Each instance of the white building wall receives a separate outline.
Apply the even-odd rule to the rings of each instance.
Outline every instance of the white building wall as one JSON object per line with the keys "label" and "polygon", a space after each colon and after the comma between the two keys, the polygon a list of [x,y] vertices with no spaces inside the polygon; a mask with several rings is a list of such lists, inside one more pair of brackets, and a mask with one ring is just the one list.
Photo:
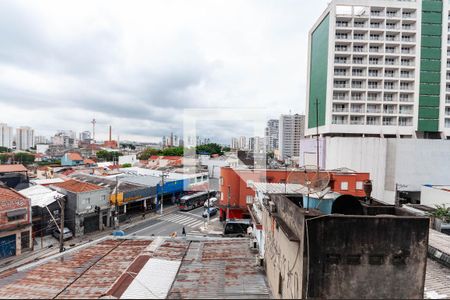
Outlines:
{"label": "white building wall", "polygon": [[328,170],[341,167],[346,167],[359,172],[369,172],[373,183],[373,189],[372,196],[389,203],[394,203],[395,197],[395,185],[398,184],[398,190],[420,192],[422,184],[430,184],[445,185],[450,183],[450,140],[399,139],[371,138],[356,138],[326,137],[326,144],[325,165]]}
{"label": "white building wall", "polygon": [[136,155],[137,154],[130,154],[132,155],[127,155],[119,156],[119,165],[127,164],[131,164],[131,166],[135,166],[133,165],[138,162]]}
{"label": "white building wall", "polygon": [[26,126],[24,127],[17,128],[16,133],[16,149],[19,150],[27,150],[34,146],[35,145],[34,140],[34,130],[31,128]]}
{"label": "white building wall", "polygon": [[[420,202],[423,206],[424,205],[434,208],[436,204],[437,205],[443,205],[450,206],[450,190],[442,190],[439,186],[433,187],[432,185],[431,187],[427,186],[422,186],[421,189],[421,195]],[[450,187],[450,186],[446,186],[447,189],[449,189]]]}
{"label": "white building wall", "polygon": [[13,145],[13,128],[8,126],[4,123],[0,123],[0,146],[3,147],[9,148],[11,149]]}

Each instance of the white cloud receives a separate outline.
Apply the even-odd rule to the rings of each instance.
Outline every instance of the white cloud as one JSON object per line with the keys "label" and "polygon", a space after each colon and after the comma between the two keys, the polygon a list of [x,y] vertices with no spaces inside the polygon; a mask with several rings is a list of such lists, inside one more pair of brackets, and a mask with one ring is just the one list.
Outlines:
{"label": "white cloud", "polygon": [[[181,133],[183,108],[258,107],[270,108],[270,117],[278,117],[279,113],[304,112],[306,76],[307,32],[326,6],[326,1],[309,2],[297,0],[273,1],[260,0],[248,1],[184,0],[134,1],[67,1],[45,0],[37,2],[17,2],[1,1],[0,6],[0,36],[2,43],[0,50],[0,122],[6,122],[14,126],[31,125],[41,134],[50,135],[57,129],[90,130],[89,122],[94,116],[99,122],[98,138],[106,138],[108,125],[112,124],[115,134],[124,139],[153,140],[173,130]],[[213,126],[217,139],[228,139],[233,133],[228,122],[222,126]]]}

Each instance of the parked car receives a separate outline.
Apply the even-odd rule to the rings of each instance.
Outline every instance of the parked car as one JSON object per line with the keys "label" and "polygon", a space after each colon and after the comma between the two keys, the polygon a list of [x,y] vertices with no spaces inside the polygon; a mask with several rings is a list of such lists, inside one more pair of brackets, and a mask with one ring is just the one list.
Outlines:
{"label": "parked car", "polygon": [[[64,227],[63,236],[63,240],[67,240],[72,238],[73,236],[73,235],[70,229],[66,227]],[[60,238],[60,230],[58,228],[53,231],[53,236],[58,239]]]}
{"label": "parked car", "polygon": [[[215,206],[218,200],[216,197],[212,197],[209,199],[209,207],[211,207]],[[205,200],[204,207],[207,208],[208,206],[208,199],[206,202]]]}
{"label": "parked car", "polygon": [[211,217],[217,214],[218,210],[219,209],[215,207],[212,207],[205,209],[202,215],[205,218],[207,218],[208,214],[208,209],[209,211],[209,216]]}
{"label": "parked car", "polygon": [[241,220],[230,220],[225,222],[224,227],[223,236],[226,237],[244,237],[248,235],[247,231],[249,226],[250,228],[252,225],[251,220],[243,219],[239,219]]}

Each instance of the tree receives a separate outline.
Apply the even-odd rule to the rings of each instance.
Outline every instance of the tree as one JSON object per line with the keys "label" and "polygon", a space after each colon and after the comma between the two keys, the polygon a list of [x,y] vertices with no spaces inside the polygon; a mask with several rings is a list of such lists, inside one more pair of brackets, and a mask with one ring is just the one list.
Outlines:
{"label": "tree", "polygon": [[11,152],[11,148],[10,150],[9,148],[0,146],[0,153]]}
{"label": "tree", "polygon": [[14,160],[25,165],[31,164],[33,163],[35,159],[34,155],[31,154],[26,152],[20,152],[14,154]]}
{"label": "tree", "polygon": [[131,163],[124,163],[126,164],[122,164],[121,167],[123,168],[127,168],[132,167]]}
{"label": "tree", "polygon": [[182,147],[170,147],[163,150],[162,149],[161,155],[166,156],[183,156],[184,154],[184,148]]}
{"label": "tree", "polygon": [[146,160],[151,156],[156,155],[160,155],[161,151],[157,149],[152,148],[148,147],[150,148],[147,148],[138,155],[138,159],[141,160]]}
{"label": "tree", "polygon": [[10,157],[10,155],[6,154],[0,154],[0,163],[2,164],[7,163]]}
{"label": "tree", "polygon": [[117,160],[119,156],[122,156],[123,154],[119,152],[115,151],[99,150],[96,154],[97,158],[101,161],[110,161]]}
{"label": "tree", "polygon": [[197,146],[196,151],[197,154],[206,154],[210,155],[215,154],[223,155],[222,146],[216,143],[208,143],[210,144],[201,145]]}

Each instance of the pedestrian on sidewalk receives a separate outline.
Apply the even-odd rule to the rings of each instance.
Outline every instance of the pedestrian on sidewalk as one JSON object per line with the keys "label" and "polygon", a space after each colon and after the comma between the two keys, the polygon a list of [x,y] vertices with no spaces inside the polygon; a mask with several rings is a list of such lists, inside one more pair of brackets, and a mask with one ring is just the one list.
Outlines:
{"label": "pedestrian on sidewalk", "polygon": [[183,225],[182,231],[182,235],[186,235],[185,227]]}
{"label": "pedestrian on sidewalk", "polygon": [[145,218],[146,213],[144,211],[142,214],[142,219],[146,219]]}

